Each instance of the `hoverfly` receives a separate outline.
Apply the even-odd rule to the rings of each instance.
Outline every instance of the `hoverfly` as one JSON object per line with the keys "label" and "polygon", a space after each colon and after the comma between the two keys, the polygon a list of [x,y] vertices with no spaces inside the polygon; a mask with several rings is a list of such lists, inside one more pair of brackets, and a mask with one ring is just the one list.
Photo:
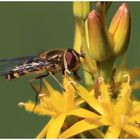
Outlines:
{"label": "hoverfly", "polygon": [[[33,56],[23,57],[11,59],[1,59],[0,62],[1,63],[3,62],[7,67],[7,68],[0,71],[0,76],[4,76],[5,78],[5,79],[9,80],[21,77],[22,76],[32,74],[43,74],[32,79],[30,79],[29,82],[31,86],[35,91],[37,94],[36,98],[36,102],[37,104],[38,95],[39,93],[32,84],[32,81],[35,80],[40,79],[40,91],[41,89],[41,84],[42,78],[47,76],[50,75],[57,81],[59,85],[63,88],[59,81],[56,79],[54,75],[59,72],[65,73],[65,71],[70,72],[70,70],[73,74],[76,80],[80,80],[80,78],[77,72],[80,67],[80,57],[84,58],[84,54],[80,54],[73,49],[67,48],[69,49],[56,49],[48,51],[44,51],[37,56]],[[13,64],[18,63],[16,66]]]}

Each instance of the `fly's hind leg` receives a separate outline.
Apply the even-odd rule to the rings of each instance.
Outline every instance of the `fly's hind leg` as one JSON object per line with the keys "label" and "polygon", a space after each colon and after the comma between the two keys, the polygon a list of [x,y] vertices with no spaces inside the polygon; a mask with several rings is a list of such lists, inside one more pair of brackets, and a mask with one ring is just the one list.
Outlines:
{"label": "fly's hind leg", "polygon": [[[28,80],[30,85],[35,92],[36,93],[35,104],[34,108],[33,108],[34,110],[36,106],[38,101],[38,96],[42,89],[42,78],[45,77],[46,77],[50,74],[49,73],[39,76],[36,77],[32,79]],[[32,83],[34,83],[32,82],[37,80],[40,80],[39,89],[39,91],[34,87]]]}

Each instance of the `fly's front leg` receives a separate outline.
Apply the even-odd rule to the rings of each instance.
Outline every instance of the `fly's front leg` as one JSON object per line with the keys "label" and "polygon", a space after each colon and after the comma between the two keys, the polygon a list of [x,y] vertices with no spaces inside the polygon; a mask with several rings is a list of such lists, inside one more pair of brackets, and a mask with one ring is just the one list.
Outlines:
{"label": "fly's front leg", "polygon": [[73,71],[74,78],[78,81],[82,80],[81,79],[77,72],[78,71]]}
{"label": "fly's front leg", "polygon": [[65,90],[63,86],[54,75],[53,73],[49,72],[48,72],[52,77],[59,85],[63,90],[65,93]]}
{"label": "fly's front leg", "polygon": [[[42,78],[45,77],[46,77],[50,74],[48,73],[43,75],[42,75],[29,80],[28,80],[30,85],[35,92],[36,94],[35,103],[35,107],[33,108],[34,110],[36,106],[38,101],[38,96],[42,89],[42,84],[43,86],[42,82]],[[40,84],[39,88],[40,86],[39,91],[34,87],[32,83],[34,83],[32,82],[37,80],[40,80]]]}
{"label": "fly's front leg", "polygon": [[[64,75],[68,79],[69,82],[75,90],[76,92],[78,92],[77,88],[75,87],[76,83],[68,78],[68,76],[67,76],[67,71],[66,70],[63,71]],[[73,73],[74,73],[74,72]],[[77,72],[76,72],[77,73]],[[78,75],[78,74],[77,75]]]}

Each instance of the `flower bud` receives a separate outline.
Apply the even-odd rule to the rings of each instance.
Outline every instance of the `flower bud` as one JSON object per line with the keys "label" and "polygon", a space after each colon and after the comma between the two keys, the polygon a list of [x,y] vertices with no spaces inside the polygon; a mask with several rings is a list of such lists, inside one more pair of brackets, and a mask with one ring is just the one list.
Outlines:
{"label": "flower bud", "polygon": [[125,51],[127,50],[129,41],[130,33],[131,23],[130,16],[130,12],[128,8],[128,5],[125,3],[123,3],[119,8],[112,20],[109,30],[109,32],[113,35],[114,45],[114,49],[113,47],[114,53],[117,56],[124,54]]}
{"label": "flower bud", "polygon": [[97,61],[103,61],[107,59],[108,57],[112,55],[112,42],[111,38],[112,39],[107,29],[106,25],[104,25],[103,20],[102,20],[100,15],[94,10],[88,15],[88,17],[86,23],[86,35],[88,47],[91,57]]}
{"label": "flower bud", "polygon": [[87,1],[87,2],[74,1],[73,4],[73,12],[75,16],[76,17],[83,18],[81,19],[86,19],[86,16],[87,18],[89,11],[90,13],[90,2]]}
{"label": "flower bud", "polygon": [[109,9],[112,3],[111,1],[99,1],[101,2],[97,2],[96,7],[100,12],[101,10],[105,12],[106,14]]}

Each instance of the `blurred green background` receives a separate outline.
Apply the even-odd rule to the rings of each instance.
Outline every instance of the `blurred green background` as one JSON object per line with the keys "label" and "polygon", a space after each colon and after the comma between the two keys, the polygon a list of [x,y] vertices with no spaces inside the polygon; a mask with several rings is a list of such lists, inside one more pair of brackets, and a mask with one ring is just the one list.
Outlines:
{"label": "blurred green background", "polygon": [[[23,2],[0,2],[0,58],[17,57],[23,56],[34,55],[38,54],[41,50],[48,50],[52,48],[67,48],[73,46],[74,24],[74,18],[72,12],[72,3],[70,2]],[[27,112],[23,109],[20,109],[17,104],[21,101],[26,101],[30,99],[34,100],[35,94],[29,85],[26,78],[21,78],[9,81],[4,80],[4,78],[0,78],[0,138],[34,138],[43,127],[46,123],[49,117],[43,117],[32,114]],[[140,15],[139,17],[140,9],[140,2],[129,2],[129,6],[131,11],[132,21],[131,39],[128,51],[128,60],[130,68],[140,66],[140,38],[140,33],[139,29],[140,23]],[[109,12],[109,21],[120,3],[114,2]]]}

